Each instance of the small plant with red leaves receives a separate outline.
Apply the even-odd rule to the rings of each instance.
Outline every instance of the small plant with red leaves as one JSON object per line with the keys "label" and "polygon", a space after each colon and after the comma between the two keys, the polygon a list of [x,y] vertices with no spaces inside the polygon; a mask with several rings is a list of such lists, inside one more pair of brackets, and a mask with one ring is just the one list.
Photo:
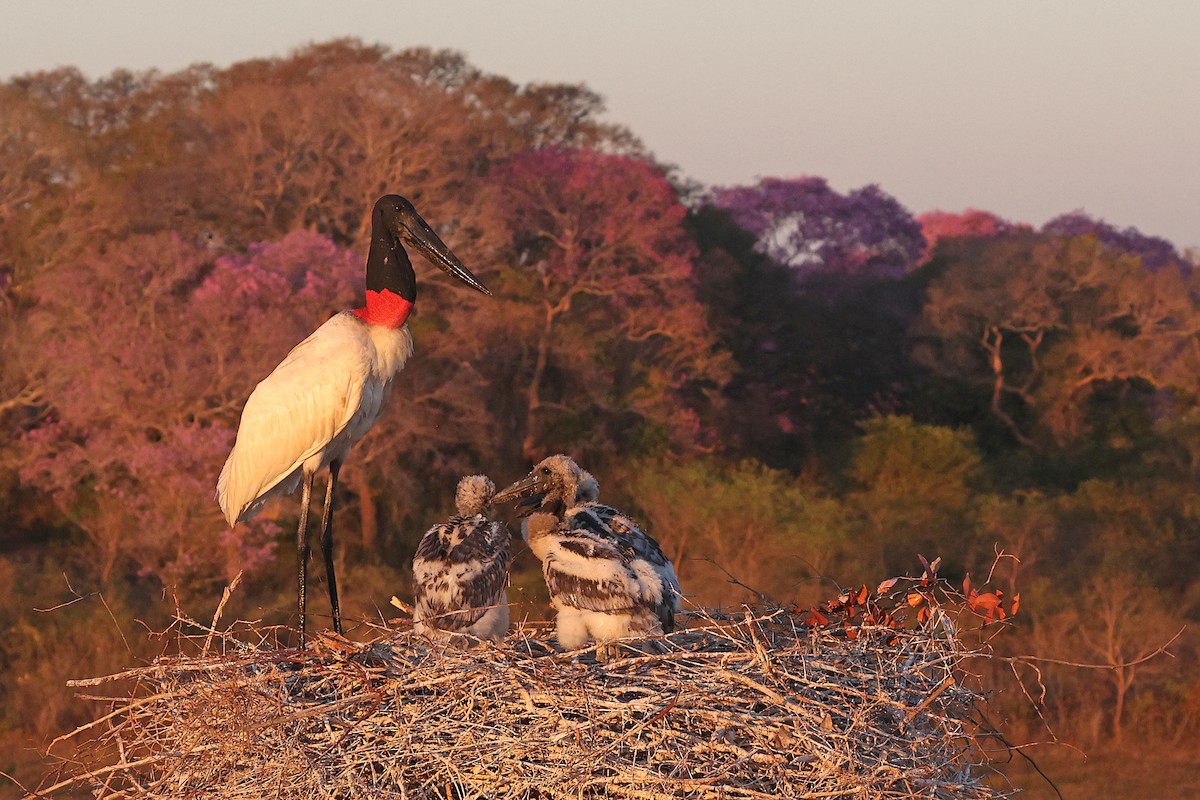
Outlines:
{"label": "small plant with red leaves", "polygon": [[[922,625],[929,621],[936,609],[952,613],[957,617],[963,612],[969,612],[981,620],[980,628],[1004,620],[1018,613],[1020,594],[1015,592],[1007,599],[1004,591],[990,586],[990,578],[979,586],[973,586],[969,572],[964,578],[961,589],[938,575],[941,559],[936,558],[931,562],[918,554],[923,569],[920,577],[898,576],[883,581],[872,591],[865,583],[856,589],[843,590],[838,596],[802,613],[804,621],[814,627],[836,627],[840,625],[849,639],[857,638],[860,629],[871,627],[898,629]],[[997,558],[1007,557],[1002,552]]]}

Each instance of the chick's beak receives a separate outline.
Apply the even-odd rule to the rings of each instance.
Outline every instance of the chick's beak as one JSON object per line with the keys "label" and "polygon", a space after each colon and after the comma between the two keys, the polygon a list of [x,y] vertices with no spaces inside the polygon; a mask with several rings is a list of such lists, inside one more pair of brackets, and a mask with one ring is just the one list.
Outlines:
{"label": "chick's beak", "polygon": [[493,502],[502,503],[519,501],[519,507],[539,503],[546,493],[547,488],[538,474],[534,473],[514,483],[496,494]]}

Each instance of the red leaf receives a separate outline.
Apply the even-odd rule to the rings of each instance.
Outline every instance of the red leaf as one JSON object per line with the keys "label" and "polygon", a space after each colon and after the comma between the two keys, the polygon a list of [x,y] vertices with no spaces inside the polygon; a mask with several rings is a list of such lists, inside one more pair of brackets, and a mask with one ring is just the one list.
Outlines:
{"label": "red leaf", "polygon": [[880,583],[875,592],[880,595],[889,590],[898,582],[899,578],[891,578]]}
{"label": "red leaf", "polygon": [[829,621],[828,617],[818,611],[815,609],[811,609],[806,619],[806,623],[811,626],[826,625]]}
{"label": "red leaf", "polygon": [[974,595],[968,599],[968,605],[974,611],[982,613],[982,610],[986,610],[989,615],[1000,605],[1000,601],[996,594],[991,592]]}

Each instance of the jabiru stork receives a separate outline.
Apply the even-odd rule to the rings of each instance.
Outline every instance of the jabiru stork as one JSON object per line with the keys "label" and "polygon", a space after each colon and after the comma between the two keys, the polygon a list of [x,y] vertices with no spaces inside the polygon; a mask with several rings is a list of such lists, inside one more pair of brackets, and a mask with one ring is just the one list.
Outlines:
{"label": "jabiru stork", "polygon": [[529,475],[496,494],[494,502],[520,501],[517,507],[533,511],[522,524],[522,532],[533,553],[542,563],[544,576],[556,614],[556,636],[566,650],[578,649],[591,640],[603,645],[616,639],[672,632],[682,592],[673,566],[657,542],[624,513],[599,501],[599,485],[593,476],[561,453],[542,460]]}
{"label": "jabiru stork", "polygon": [[365,435],[379,417],[395,378],[413,352],[412,339],[406,323],[416,301],[416,277],[404,245],[413,246],[431,263],[477,291],[490,296],[489,290],[467,269],[405,198],[391,193],[378,199],[372,211],[371,240],[366,265],[365,305],[337,313],[294,348],[274,370],[254,388],[243,409],[235,443],[217,481],[217,500],[230,526],[252,518],[272,496],[292,493],[300,484],[302,493],[297,540],[298,565],[297,604],[301,642],[305,636],[307,563],[309,557],[308,514],[315,473],[329,467],[321,536],[335,632],[342,633],[333,557],[333,497],[339,471],[352,446]]}

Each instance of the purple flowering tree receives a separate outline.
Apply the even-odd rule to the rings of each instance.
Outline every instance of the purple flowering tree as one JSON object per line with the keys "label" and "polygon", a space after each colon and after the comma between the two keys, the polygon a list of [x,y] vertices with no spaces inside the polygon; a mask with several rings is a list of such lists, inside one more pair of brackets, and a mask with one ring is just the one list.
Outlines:
{"label": "purple flowering tree", "polygon": [[1054,217],[1043,226],[1042,232],[1056,236],[1095,236],[1099,242],[1114,252],[1131,254],[1140,258],[1147,269],[1154,271],[1169,267],[1191,271],[1172,243],[1164,239],[1143,234],[1135,227],[1118,228],[1103,221],[1089,216],[1080,210]]}
{"label": "purple flowering tree", "polygon": [[822,177],[802,177],[793,179],[764,178],[752,186],[717,188],[712,195],[713,204],[729,212],[737,223],[757,237],[759,249],[780,263],[788,265],[801,273],[830,272],[881,277],[903,275],[915,267],[925,247],[920,225],[902,205],[874,184],[842,194],[834,191]]}

